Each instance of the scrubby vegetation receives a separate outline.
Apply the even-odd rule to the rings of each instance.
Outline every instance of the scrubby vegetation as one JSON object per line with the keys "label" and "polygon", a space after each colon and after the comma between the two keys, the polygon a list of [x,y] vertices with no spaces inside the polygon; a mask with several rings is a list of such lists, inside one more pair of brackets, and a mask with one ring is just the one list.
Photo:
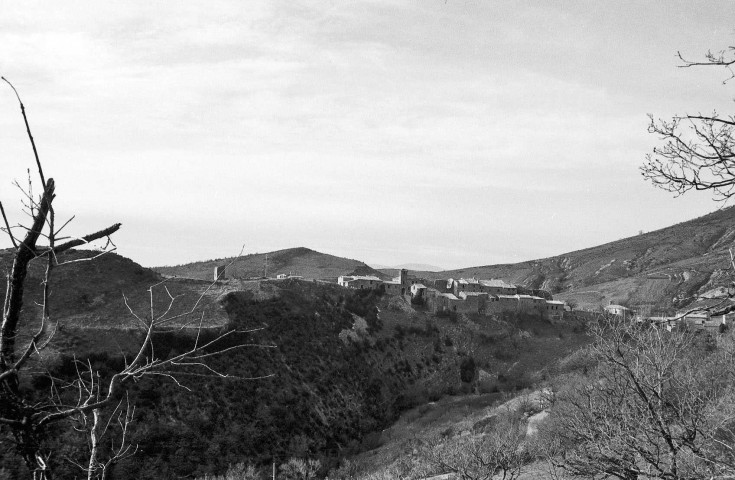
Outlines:
{"label": "scrubby vegetation", "polygon": [[[594,343],[555,363],[547,378],[514,397],[502,394],[470,396],[423,405],[404,414],[397,423],[383,434],[385,445],[375,452],[361,454],[351,466],[355,474],[347,478],[363,480],[389,478],[417,479],[445,473],[455,473],[458,478],[570,478],[669,479],[728,478],[735,473],[735,416],[732,399],[735,394],[735,340],[729,332],[687,331],[669,332],[654,325],[600,315],[590,326]],[[462,362],[468,368],[470,360]]]}
{"label": "scrubby vegetation", "polygon": [[[267,327],[255,336],[235,338],[231,341],[277,346],[273,349],[247,349],[209,360],[212,368],[237,378],[227,379],[188,375],[181,380],[192,392],[182,390],[175,382],[141,381],[130,388],[131,403],[136,404],[135,419],[128,432],[138,448],[135,457],[120,462],[111,472],[114,478],[172,478],[223,475],[227,478],[262,473],[275,462],[278,467],[294,459],[319,461],[318,475],[338,469],[340,460],[362,452],[376,451],[387,444],[381,431],[393,423],[401,412],[462,392],[483,391],[482,371],[492,376],[494,401],[500,400],[503,391],[513,391],[538,382],[542,376],[533,357],[560,358],[585,337],[574,332],[583,321],[574,319],[556,326],[540,318],[520,316],[493,319],[481,316],[444,318],[414,309],[374,290],[351,291],[332,285],[294,280],[261,283],[257,288],[226,293],[220,300],[232,323],[227,328]],[[103,377],[118,369],[132,346],[135,333],[127,330],[106,330],[104,342],[87,329],[67,328],[56,339],[64,348],[53,364],[51,373],[59,378],[75,374],[75,357],[64,352],[76,352],[78,361],[90,361]],[[87,447],[83,436],[71,432],[58,438],[62,443],[51,447],[68,459],[83,458]],[[160,354],[175,353],[191,343],[192,337],[177,330],[158,334],[155,342]],[[11,477],[23,477],[23,469],[7,452],[3,457],[5,472]],[[81,471],[71,463],[64,463],[57,473],[72,478]],[[40,391],[49,388],[48,381],[26,386]],[[559,343],[559,334],[570,338],[569,345]],[[274,375],[254,382],[246,378]]]}
{"label": "scrubby vegetation", "polygon": [[544,427],[546,444],[552,446],[551,461],[571,475],[589,478],[604,476],[624,479],[635,478],[685,479],[692,478],[730,478],[735,472],[735,405],[733,401],[735,393],[735,348],[731,335],[700,330],[668,332],[665,328],[612,317],[593,325],[594,344],[588,349],[588,358],[594,366],[559,382],[551,419]]}
{"label": "scrubby vegetation", "polygon": [[[182,384],[192,391],[185,391],[174,382],[154,382],[146,379],[132,386],[130,396],[137,409],[130,433],[139,447],[136,456],[115,466],[113,478],[158,479],[226,472],[229,465],[236,465],[246,459],[255,466],[267,465],[274,461],[280,464],[292,457],[319,459],[326,469],[341,456],[370,447],[370,432],[386,427],[407,403],[406,392],[419,387],[418,382],[433,370],[401,350],[397,341],[389,337],[369,337],[345,343],[338,334],[353,327],[356,315],[365,320],[369,331],[376,333],[382,329],[377,307],[382,295],[376,291],[347,291],[336,286],[300,281],[276,281],[278,294],[262,301],[247,292],[234,292],[224,297],[223,304],[232,322],[228,328],[243,329],[266,326],[255,338],[232,338],[232,341],[278,346],[274,349],[245,349],[207,360],[214,370],[232,375],[232,379],[193,375],[183,377]],[[66,343],[74,343],[87,358],[103,376],[115,370],[129,352],[108,350],[109,337],[99,351],[84,330],[66,329],[61,336]],[[156,335],[159,354],[176,353],[194,340],[186,334],[173,331]],[[61,437],[62,445],[51,447],[71,459],[82,457],[86,448],[84,437],[71,434]],[[62,355],[53,368],[52,375],[60,378],[75,374],[75,358]],[[3,465],[10,476],[23,477],[23,467],[14,462],[10,454],[3,454]],[[80,471],[68,462],[57,472],[60,477],[78,475]],[[106,336],[119,336],[119,345],[124,346],[129,332],[108,330]],[[49,387],[47,383],[31,385],[41,391]],[[253,381],[248,378],[273,376]],[[72,340],[78,333],[80,342]]]}

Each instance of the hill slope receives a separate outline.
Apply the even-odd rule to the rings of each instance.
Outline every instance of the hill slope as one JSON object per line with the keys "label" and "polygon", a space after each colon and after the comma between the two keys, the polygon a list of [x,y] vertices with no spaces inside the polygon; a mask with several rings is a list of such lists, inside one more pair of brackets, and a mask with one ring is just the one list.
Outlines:
{"label": "hill slope", "polygon": [[426,278],[457,278],[462,277],[501,278],[532,288],[542,288],[550,291],[560,298],[575,299],[581,307],[591,308],[612,302],[651,306],[655,309],[671,309],[684,306],[708,291],[727,284],[730,280],[725,271],[729,266],[729,249],[735,240],[735,208],[727,208],[698,218],[656,231],[553,257],[513,264],[480,266],[440,272],[421,272],[416,274]]}
{"label": "hill slope", "polygon": [[300,247],[259,254],[251,254],[235,258],[225,258],[191,263],[177,266],[165,267],[154,267],[154,270],[164,275],[209,280],[213,278],[213,271],[216,266],[233,264],[228,267],[227,273],[228,277],[242,279],[260,277],[264,276],[267,255],[268,277],[274,277],[278,274],[290,274],[302,276],[309,279],[317,279],[334,281],[341,275],[357,274],[362,275],[375,275],[384,279],[383,274],[373,269],[361,261],[339,257],[318,252],[304,247]]}
{"label": "hill slope", "polygon": [[[80,356],[89,350],[104,351],[117,351],[126,345],[135,346],[139,341],[137,334],[140,325],[128,307],[142,317],[149,317],[152,298],[154,314],[160,315],[167,311],[166,318],[182,315],[169,325],[189,332],[199,324],[195,321],[202,314],[206,320],[205,328],[220,328],[228,324],[230,320],[220,299],[242,286],[224,282],[213,285],[209,282],[189,279],[169,279],[164,282],[160,275],[120,255],[108,253],[93,259],[96,253],[88,250],[69,250],[59,257],[60,265],[56,267],[50,283],[51,321],[56,331],[49,346],[50,350],[60,354],[72,353]],[[41,260],[35,260],[30,264],[26,282],[19,343],[24,344],[37,327],[40,316],[45,263]],[[12,251],[0,249],[0,270],[8,272],[12,264]],[[107,335],[113,329],[124,334]],[[169,294],[177,300],[171,304]]]}
{"label": "hill slope", "polygon": [[[30,372],[47,372],[55,378],[75,378],[77,361],[89,361],[105,375],[117,370],[136,352],[141,340],[139,326],[125,303],[145,318],[150,310],[148,289],[153,288],[155,316],[166,313],[171,297],[176,298],[167,317],[194,309],[194,303],[203,295],[191,318],[181,318],[156,335],[156,352],[179,351],[189,347],[195,338],[190,330],[202,317],[208,330],[201,334],[204,343],[223,329],[241,330],[229,338],[241,343],[276,346],[272,348],[251,347],[229,351],[227,355],[208,359],[208,365],[233,377],[226,380],[197,371],[185,371],[179,380],[194,391],[188,392],[163,377],[145,378],[129,387],[132,402],[136,405],[136,417],[130,433],[139,447],[137,456],[116,466],[114,478],[188,478],[226,469],[227,464],[245,460],[263,464],[297,455],[323,455],[332,458],[344,449],[358,449],[364,433],[385,427],[402,407],[405,391],[414,386],[420,387],[440,369],[459,379],[453,356],[424,348],[402,350],[404,342],[392,338],[392,331],[376,340],[369,332],[380,329],[377,304],[382,298],[373,291],[351,291],[333,284],[295,280],[211,282],[184,278],[162,279],[160,275],[112,252],[90,261],[93,251],[69,251],[60,257],[61,264],[51,281],[51,321],[56,332],[41,360],[31,359]],[[44,262],[33,261],[27,279],[20,344],[24,345],[37,326]],[[0,454],[1,478],[22,478],[30,476],[17,457],[6,451]],[[65,455],[78,461],[86,454],[85,436],[71,433],[63,438]],[[24,387],[44,398],[48,387],[44,376],[24,377]],[[59,458],[58,478],[71,478],[79,472]],[[0,268],[7,271],[13,258],[9,250],[0,250]],[[431,346],[432,339],[421,337],[422,347]],[[266,326],[251,335],[241,332]],[[274,375],[255,382],[247,378]]]}
{"label": "hill slope", "polygon": [[[469,375],[479,388],[497,395],[535,383],[547,366],[587,341],[579,322],[567,321],[557,326],[537,318],[514,317],[493,319],[476,315],[437,317],[397,297],[381,296],[378,292],[346,289],[325,283],[295,280],[229,280],[211,285],[209,281],[172,277],[154,288],[154,312],[164,312],[168,303],[164,287],[176,298],[172,315],[189,310],[202,292],[206,295],[193,316],[203,315],[207,327],[216,327],[203,334],[205,339],[223,328],[248,329],[268,325],[244,342],[277,346],[272,349],[246,348],[211,360],[210,366],[235,378],[275,375],[259,381],[225,381],[194,374],[183,378],[194,392],[185,392],[174,383],[148,379],[131,386],[131,397],[136,406],[136,421],[131,433],[140,447],[138,456],[115,467],[115,478],[178,478],[225,470],[228,464],[245,460],[262,465],[296,456],[320,456],[327,465],[341,455],[372,448],[380,433],[401,411],[449,392],[469,391],[473,386],[462,377]],[[76,361],[88,359],[109,374],[134,353],[141,339],[133,316],[128,312],[124,299],[137,312],[146,312],[149,306],[148,288],[163,281],[160,275],[114,253],[87,262],[93,252],[71,251],[61,259],[70,262],[58,268],[52,284],[52,320],[58,328],[43,364],[57,378],[74,374]],[[34,321],[38,313],[34,303],[41,291],[43,264],[32,262],[23,316]],[[194,337],[180,328],[189,324],[185,318],[173,330],[161,333],[155,338],[160,351],[186,348]],[[70,457],[83,458],[87,447],[83,437],[64,438]],[[0,461],[14,479],[27,476],[16,458],[1,454]],[[0,251],[0,268],[7,269],[11,258],[8,251]],[[31,320],[22,333],[25,341],[36,324]],[[60,469],[60,477],[72,477],[66,466]],[[45,384],[34,378],[26,388]]]}
{"label": "hill slope", "polygon": [[[437,272],[427,270],[410,272],[419,278],[438,279],[467,277],[486,278],[501,278],[529,288],[541,288],[552,292],[556,298],[573,301],[583,308],[594,309],[611,302],[640,306],[645,305],[656,311],[671,311],[685,306],[709,291],[729,284],[729,248],[735,240],[735,208],[727,208],[674,226],[597,246],[552,257],[513,264],[489,265]],[[388,278],[396,271],[390,270],[378,271],[359,261],[324,254],[305,248],[295,248],[268,253],[269,277],[283,272],[334,282],[339,275],[358,274]],[[231,258],[206,261],[171,267],[154,268],[160,274],[206,280],[211,278],[214,267],[232,262]],[[227,272],[230,277],[241,278],[262,277],[266,254],[253,254],[237,258]]]}

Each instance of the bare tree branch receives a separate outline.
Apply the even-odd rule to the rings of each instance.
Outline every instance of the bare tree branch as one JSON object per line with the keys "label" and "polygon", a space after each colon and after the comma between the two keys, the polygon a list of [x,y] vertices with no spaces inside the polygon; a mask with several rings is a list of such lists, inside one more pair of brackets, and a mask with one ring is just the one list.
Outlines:
{"label": "bare tree branch", "polygon": [[1,212],[6,227],[6,231],[10,239],[13,246],[16,250],[18,246],[14,237],[12,234],[12,231],[7,218],[6,213],[2,204],[2,202],[0,202],[0,214]]}
{"label": "bare tree branch", "polygon": [[4,81],[11,87],[14,92],[19,103],[29,139],[32,146],[33,151],[36,162],[41,183],[44,189],[46,189],[46,182],[41,164],[35,143],[30,128],[25,110],[25,107],[15,87],[4,77],[0,77]]}
{"label": "bare tree branch", "polygon": [[[715,200],[725,201],[735,195],[735,126],[735,117],[731,116],[723,117],[715,111],[710,115],[694,114],[675,116],[670,120],[655,120],[651,114],[648,132],[659,137],[662,144],[654,149],[652,153],[646,156],[646,160],[641,168],[642,175],[655,186],[673,193],[678,196],[691,190],[704,191],[711,191]],[[731,75],[723,84],[735,77],[732,67],[735,63],[735,48],[730,47],[718,53],[706,52],[703,61],[690,61],[685,59],[679,51],[678,56],[682,63],[679,67],[718,66],[726,67]]]}
{"label": "bare tree branch", "polygon": [[39,253],[39,256],[47,255],[52,252],[58,254],[75,247],[85,245],[102,238],[108,237],[118,231],[122,224],[118,223],[97,232],[83,236],[83,237],[67,242],[57,246],[52,249]]}

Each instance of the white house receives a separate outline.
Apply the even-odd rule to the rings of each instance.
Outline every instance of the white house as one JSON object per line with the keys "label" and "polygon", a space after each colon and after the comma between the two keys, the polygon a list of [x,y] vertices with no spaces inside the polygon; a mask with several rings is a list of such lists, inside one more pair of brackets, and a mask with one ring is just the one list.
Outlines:
{"label": "white house", "polygon": [[625,306],[615,304],[611,304],[604,307],[605,312],[613,315],[620,316],[626,318],[633,315],[633,311]]}

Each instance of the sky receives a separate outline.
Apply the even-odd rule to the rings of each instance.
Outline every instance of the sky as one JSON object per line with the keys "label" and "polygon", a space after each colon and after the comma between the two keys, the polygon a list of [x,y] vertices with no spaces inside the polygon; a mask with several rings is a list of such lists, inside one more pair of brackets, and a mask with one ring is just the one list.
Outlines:
{"label": "sky", "polygon": [[[0,0],[0,74],[12,81],[22,96],[46,175],[55,178],[57,222],[76,215],[66,232],[79,236],[121,221],[122,229],[113,237],[119,253],[148,267],[304,246],[326,253],[384,265],[422,263],[451,268],[515,262],[556,255],[612,241],[698,217],[723,206],[705,192],[675,197],[644,182],[638,169],[658,140],[647,132],[648,113],[663,118],[682,113],[732,112],[733,85],[724,69],[678,69],[677,50],[691,60],[735,44],[735,2],[616,1],[518,2],[469,0],[237,1],[19,2]],[[0,85],[0,198],[13,224],[26,222],[21,210],[22,194],[13,182],[25,185],[34,161],[15,97],[7,85]]]}

